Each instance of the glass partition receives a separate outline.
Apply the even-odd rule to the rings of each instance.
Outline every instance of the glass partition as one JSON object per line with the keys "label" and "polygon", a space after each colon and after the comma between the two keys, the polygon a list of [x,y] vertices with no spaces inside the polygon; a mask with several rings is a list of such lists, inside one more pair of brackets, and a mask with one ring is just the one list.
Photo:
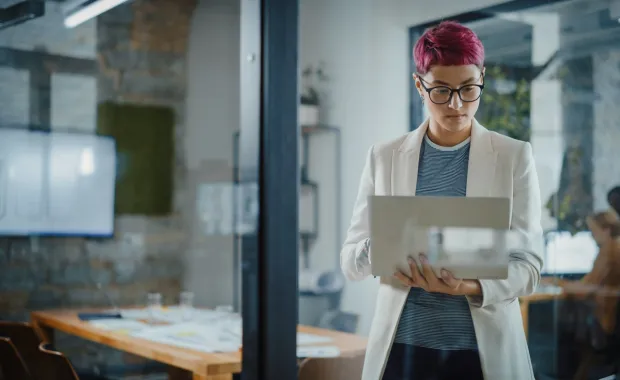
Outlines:
{"label": "glass partition", "polygon": [[[238,354],[239,344],[210,347],[200,340],[211,320],[241,310],[240,252],[235,240],[235,136],[240,130],[240,2],[198,1],[10,1],[1,3],[2,27],[0,34],[0,236],[0,335],[8,334],[8,322],[30,322],[41,328],[39,338],[53,342],[53,349],[65,354],[79,375],[106,378],[188,375],[195,371],[180,359],[177,350],[204,358],[210,351],[221,350]],[[32,355],[23,352],[36,378],[41,378]],[[161,355],[168,346],[173,351],[165,360]],[[232,370],[239,372],[241,363],[233,361]],[[56,371],[39,364],[42,372]]]}
{"label": "glass partition", "polygon": [[[618,370],[614,352],[617,286],[620,275],[615,265],[618,219],[614,201],[620,180],[617,168],[619,140],[613,106],[619,69],[616,52],[620,30],[618,4],[614,1],[548,1],[543,6],[526,1],[499,2],[486,8],[454,3],[420,9],[418,4],[357,4],[353,9],[340,2],[301,3],[300,20],[300,121],[305,150],[302,172],[316,197],[316,213],[304,213],[312,203],[305,200],[299,213],[314,234],[300,236],[300,323],[330,328],[368,340],[365,372],[379,379],[388,357],[399,356],[405,371],[414,368],[413,358],[425,354],[424,350],[393,349],[393,341],[403,343],[408,335],[423,337],[429,322],[409,324],[401,316],[417,307],[448,308],[426,293],[411,291],[399,281],[367,271],[368,261],[358,261],[357,254],[369,249],[369,257],[381,257],[365,239],[370,235],[367,195],[414,195],[417,172],[397,169],[406,162],[413,168],[422,159],[411,140],[430,113],[428,102],[422,104],[412,76],[416,69],[411,50],[424,31],[444,20],[456,20],[473,30],[483,43],[486,55],[484,85],[476,120],[487,129],[530,144],[532,160],[526,169],[537,171],[537,184],[532,191],[540,196],[540,209],[526,211],[529,216],[540,214],[541,243],[530,274],[519,273],[524,282],[513,286],[513,292],[497,295],[492,285],[481,285],[489,298],[459,299],[453,307],[464,312],[452,318],[472,316],[475,344],[481,351],[465,361],[473,363],[482,356],[487,378],[518,378],[501,370],[510,367],[488,343],[504,339],[484,334],[496,330],[511,331],[516,339],[512,345],[527,378],[530,360],[535,378],[604,378]],[[521,181],[522,165],[508,166],[485,155],[487,175]],[[340,378],[360,378],[365,355],[357,353],[339,367]],[[443,326],[442,334],[449,337],[454,324],[438,317],[431,324]],[[492,189],[486,194],[519,200],[517,184],[508,195]],[[458,362],[437,360],[442,364],[432,370],[435,375],[443,373]],[[480,322],[480,313],[505,313],[496,320]],[[525,213],[512,217],[513,228],[522,225]],[[345,271],[346,279],[338,278],[338,271]],[[470,155],[476,142],[472,134]],[[483,194],[479,184],[470,185]],[[524,256],[514,253],[515,262]]]}

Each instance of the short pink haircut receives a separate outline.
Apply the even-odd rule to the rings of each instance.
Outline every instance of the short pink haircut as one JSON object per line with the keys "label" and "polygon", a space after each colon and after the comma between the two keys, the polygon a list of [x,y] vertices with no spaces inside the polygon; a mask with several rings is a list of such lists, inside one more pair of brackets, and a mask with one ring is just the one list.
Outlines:
{"label": "short pink haircut", "polygon": [[484,62],[484,48],[478,36],[470,29],[454,21],[444,21],[438,25],[426,30],[416,43],[413,53],[417,71],[421,75],[428,73],[432,67],[436,65],[449,66],[473,64],[482,69]]}

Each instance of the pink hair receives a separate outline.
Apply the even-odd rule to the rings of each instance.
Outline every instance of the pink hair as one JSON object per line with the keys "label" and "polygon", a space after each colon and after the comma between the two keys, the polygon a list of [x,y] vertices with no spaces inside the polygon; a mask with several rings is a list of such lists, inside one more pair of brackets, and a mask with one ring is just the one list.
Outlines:
{"label": "pink hair", "polygon": [[414,48],[414,58],[416,65],[417,72],[422,75],[426,74],[435,65],[449,66],[474,64],[482,69],[484,61],[484,48],[480,40],[472,30],[454,21],[444,21],[438,25],[426,30],[417,42]]}

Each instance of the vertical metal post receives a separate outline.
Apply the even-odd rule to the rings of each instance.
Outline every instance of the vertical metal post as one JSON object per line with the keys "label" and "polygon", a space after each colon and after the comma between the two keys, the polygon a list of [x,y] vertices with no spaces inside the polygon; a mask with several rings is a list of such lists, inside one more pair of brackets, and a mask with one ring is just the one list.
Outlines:
{"label": "vertical metal post", "polygon": [[295,379],[297,374],[296,357],[296,332],[298,317],[298,195],[299,188],[298,153],[299,129],[297,123],[298,81],[298,0],[241,0],[241,92],[240,183],[247,188],[256,188],[255,199],[249,194],[242,201],[243,210],[251,210],[250,204],[256,202],[258,212],[252,217],[255,222],[253,232],[243,236],[242,245],[243,380]]}

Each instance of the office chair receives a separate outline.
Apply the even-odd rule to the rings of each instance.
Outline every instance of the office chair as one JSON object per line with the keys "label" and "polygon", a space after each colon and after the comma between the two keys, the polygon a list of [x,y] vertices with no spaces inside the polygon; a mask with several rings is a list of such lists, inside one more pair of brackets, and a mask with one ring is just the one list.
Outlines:
{"label": "office chair", "polygon": [[[48,360],[48,355],[46,355],[40,350],[40,346],[43,342],[31,324],[23,322],[18,322],[0,321],[0,337],[5,337],[10,339],[28,369],[33,380],[46,380],[55,379],[51,366],[55,366],[53,361]],[[86,371],[79,371],[79,378],[82,380],[107,380],[106,378]],[[49,351],[54,348],[48,343],[46,347]]]}
{"label": "office chair", "polygon": [[25,363],[19,354],[11,339],[4,337],[0,337],[0,378],[7,380],[15,379],[26,380],[33,380]]}
{"label": "office chair", "polygon": [[596,370],[598,366],[606,366],[610,369],[603,369],[603,373],[595,375],[598,378],[614,375],[620,379],[620,301],[616,306],[616,315],[614,328],[612,332],[606,333],[600,328],[595,320],[592,323],[591,330],[592,332],[587,341],[582,342],[581,359],[579,366],[575,375],[574,380],[588,380],[591,372]]}
{"label": "office chair", "polygon": [[80,380],[72,365],[63,353],[51,349],[51,345],[47,343],[41,343],[38,348],[41,354],[42,359],[44,360],[47,366],[53,374],[48,379],[61,380]]}
{"label": "office chair", "polygon": [[32,378],[36,380],[45,379],[48,371],[40,360],[40,353],[38,348],[42,341],[30,323],[19,322],[0,321],[0,337],[9,338],[30,372]]}
{"label": "office chair", "polygon": [[303,360],[300,365],[298,375],[298,380],[340,380],[344,379],[351,380],[357,380],[361,379],[364,359],[364,352],[356,355],[331,358],[308,358]]}
{"label": "office chair", "polygon": [[[535,375],[537,380],[582,380],[599,379],[614,375],[620,379],[620,301],[616,306],[615,324],[613,330],[609,333],[604,331],[593,314],[594,304],[591,299],[567,299],[562,301],[558,310],[558,319],[554,321],[558,324],[559,336],[555,343],[557,358],[555,369],[551,373],[538,371]],[[532,348],[531,353],[539,351]]]}

